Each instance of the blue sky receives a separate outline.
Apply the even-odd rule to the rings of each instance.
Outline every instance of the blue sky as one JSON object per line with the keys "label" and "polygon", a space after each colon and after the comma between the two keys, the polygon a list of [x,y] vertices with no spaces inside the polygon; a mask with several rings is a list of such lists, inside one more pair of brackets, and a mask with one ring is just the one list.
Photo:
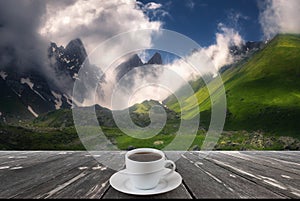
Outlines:
{"label": "blue sky", "polygon": [[189,37],[197,42],[202,46],[208,46],[215,43],[215,34],[218,30],[218,24],[221,23],[227,27],[232,28],[239,32],[242,37],[247,41],[254,41],[261,40],[263,36],[263,32],[259,23],[259,2],[256,0],[186,0],[175,0],[169,1],[163,0],[159,1],[147,0],[140,0],[145,4],[149,2],[155,2],[163,5],[162,8],[170,14],[168,15],[160,19],[160,20],[164,22],[164,28],[176,31]]}

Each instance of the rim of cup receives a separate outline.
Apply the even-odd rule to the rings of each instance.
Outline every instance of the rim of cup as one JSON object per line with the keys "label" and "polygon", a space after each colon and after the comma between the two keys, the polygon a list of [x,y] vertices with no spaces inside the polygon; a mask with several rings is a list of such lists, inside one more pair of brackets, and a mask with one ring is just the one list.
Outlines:
{"label": "rim of cup", "polygon": [[[127,152],[125,156],[126,156],[126,160],[129,160],[130,162],[139,163],[150,163],[157,162],[163,160],[165,160],[165,156],[163,152],[160,150],[155,149],[151,148],[138,148]],[[136,153],[140,153],[138,152],[151,152],[159,154],[161,157],[161,159],[152,161],[148,161],[144,162],[132,160],[128,157],[131,155]]]}

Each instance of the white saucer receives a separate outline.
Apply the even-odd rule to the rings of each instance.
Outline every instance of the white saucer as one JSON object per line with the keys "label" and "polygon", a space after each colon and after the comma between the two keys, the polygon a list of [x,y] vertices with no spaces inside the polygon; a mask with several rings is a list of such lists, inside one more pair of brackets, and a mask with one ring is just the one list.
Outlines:
{"label": "white saucer", "polygon": [[[151,195],[165,193],[172,190],[176,188],[181,184],[182,180],[182,178],[179,173],[175,172],[164,177],[160,180],[159,184],[155,188],[147,190],[143,190],[135,188],[131,183],[128,175],[127,174],[123,174],[122,170],[112,175],[109,181],[110,181],[110,185],[115,189],[119,191],[127,194],[140,195]],[[170,170],[166,168],[163,171],[167,172]]]}

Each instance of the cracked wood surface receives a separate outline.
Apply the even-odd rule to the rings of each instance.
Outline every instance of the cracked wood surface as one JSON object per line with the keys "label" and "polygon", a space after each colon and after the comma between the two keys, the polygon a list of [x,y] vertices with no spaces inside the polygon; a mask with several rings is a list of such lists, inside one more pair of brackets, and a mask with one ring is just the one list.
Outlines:
{"label": "cracked wood surface", "polygon": [[[100,198],[104,199],[123,198],[181,198],[185,199],[200,198],[300,198],[300,152],[284,151],[286,152],[270,151],[221,151],[207,152],[203,151],[197,152],[175,152],[181,155],[180,159],[176,161],[177,168],[176,171],[182,176],[183,180],[182,184],[174,190],[163,194],[147,196],[140,196],[128,195],[117,191],[110,186],[109,179],[116,171],[97,162],[88,152],[82,151],[0,151],[0,198]],[[124,166],[122,158],[125,152],[99,152],[96,157],[103,157],[104,159],[116,164],[121,168]]]}

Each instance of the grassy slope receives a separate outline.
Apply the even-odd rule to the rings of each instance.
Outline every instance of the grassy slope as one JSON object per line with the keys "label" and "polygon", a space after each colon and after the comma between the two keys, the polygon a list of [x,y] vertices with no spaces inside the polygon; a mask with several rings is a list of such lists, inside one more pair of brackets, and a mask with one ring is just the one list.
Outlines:
{"label": "grassy slope", "polygon": [[[300,35],[279,35],[274,38],[264,49],[253,56],[249,61],[235,67],[230,68],[222,74],[226,92],[228,111],[226,122],[225,129],[229,129],[240,130],[240,129],[253,130],[261,129],[269,132],[273,132],[282,135],[290,135],[299,137],[298,133],[300,129],[300,41]],[[204,120],[206,124],[208,123],[210,106],[209,94],[205,86],[195,93],[198,99],[200,109],[204,115]],[[198,105],[193,105],[189,104],[189,98],[187,98],[183,110],[190,111],[182,118],[192,118],[198,110]],[[179,113],[180,109],[178,103],[167,103],[168,107]],[[217,93],[216,83],[213,81],[209,84],[214,89],[214,93]]]}
{"label": "grassy slope", "polygon": [[[281,35],[268,44],[266,48],[252,57],[249,61],[226,70],[222,75],[226,90],[228,105],[228,112],[226,123],[226,130],[259,130],[272,131],[283,136],[290,135],[300,137],[296,134],[300,128],[299,120],[300,116],[300,56],[300,36]],[[41,116],[35,120],[33,124],[22,127],[0,125],[0,149],[29,150],[53,150],[73,149],[80,150],[84,149],[80,142],[73,126],[72,114],[71,110],[58,110]],[[169,119],[167,124],[161,133],[150,139],[144,140],[132,138],[122,133],[111,121],[111,112],[103,108],[98,108],[97,115],[102,128],[107,137],[121,149],[125,149],[130,145],[137,147],[147,147],[162,148],[174,138],[179,125],[176,113],[168,112]],[[255,149],[292,149],[300,146],[298,141],[293,142],[288,138],[275,138],[272,133],[237,131],[235,132],[225,132],[220,139],[216,149],[228,150]],[[185,97],[185,102],[183,110],[187,111],[183,117],[185,119],[193,118],[200,106],[201,112],[201,122],[208,125],[210,116],[210,98],[207,90],[202,80],[191,82],[200,104],[192,105],[189,97]],[[145,127],[148,122],[148,110],[156,103],[151,101],[139,104],[131,108],[134,123],[144,118]],[[200,130],[192,146],[196,145],[201,146],[206,135]],[[170,98],[168,104],[170,109],[180,112],[180,108],[174,99]],[[214,80],[209,83],[216,95],[218,87]]]}
{"label": "grassy slope", "polygon": [[82,145],[74,128],[70,127],[61,129],[55,128],[48,128],[26,127],[16,126],[0,125],[0,150],[84,150],[84,147]]}

